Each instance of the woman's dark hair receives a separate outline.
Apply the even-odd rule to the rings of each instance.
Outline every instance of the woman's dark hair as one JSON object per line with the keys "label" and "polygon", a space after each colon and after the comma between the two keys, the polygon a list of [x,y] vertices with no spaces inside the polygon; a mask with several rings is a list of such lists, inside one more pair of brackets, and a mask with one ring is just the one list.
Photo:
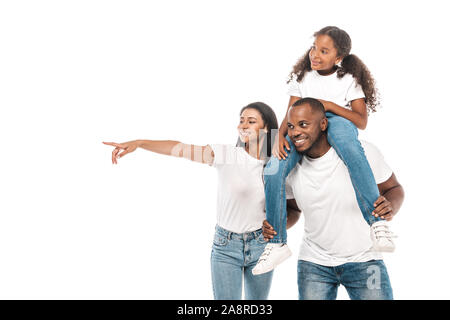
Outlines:
{"label": "woman's dark hair", "polygon": [[[321,35],[327,35],[333,40],[338,56],[343,58],[341,66],[337,66],[337,77],[342,78],[345,74],[349,73],[355,78],[357,83],[361,86],[365,96],[365,100],[368,111],[375,112],[377,107],[379,104],[379,96],[374,79],[365,64],[355,55],[350,53],[352,45],[350,36],[345,31],[334,26],[327,26],[314,33],[314,37]],[[298,82],[301,82],[307,72],[311,71],[311,64],[309,56],[310,49],[305,53],[294,66],[290,74],[288,82],[293,81],[295,75]]]}
{"label": "woman's dark hair", "polygon": [[[272,149],[272,130],[278,130],[278,123],[276,115],[271,107],[266,104],[262,102],[254,102],[242,108],[239,114],[241,115],[247,109],[253,109],[257,110],[260,114],[262,118],[264,124],[267,128],[267,132],[264,140],[263,141],[263,147],[261,148],[261,152],[260,157],[265,158],[270,158]],[[236,146],[241,147],[245,147],[245,144],[238,138]],[[261,133],[259,137],[260,141],[263,136]]]}

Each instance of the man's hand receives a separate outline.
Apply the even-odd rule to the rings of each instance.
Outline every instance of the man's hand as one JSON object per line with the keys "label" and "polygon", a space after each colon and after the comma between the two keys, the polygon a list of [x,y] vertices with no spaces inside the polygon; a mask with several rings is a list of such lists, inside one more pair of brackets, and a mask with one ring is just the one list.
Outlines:
{"label": "man's hand", "polygon": [[273,236],[277,234],[274,230],[272,226],[269,224],[267,220],[264,220],[263,223],[262,232],[263,230],[263,236],[265,241],[269,241],[268,240],[273,238]]}
{"label": "man's hand", "polygon": [[395,215],[391,202],[388,200],[383,196],[379,196],[379,198],[375,201],[374,205],[375,209],[372,213],[373,216],[378,217],[387,221],[391,221]]}

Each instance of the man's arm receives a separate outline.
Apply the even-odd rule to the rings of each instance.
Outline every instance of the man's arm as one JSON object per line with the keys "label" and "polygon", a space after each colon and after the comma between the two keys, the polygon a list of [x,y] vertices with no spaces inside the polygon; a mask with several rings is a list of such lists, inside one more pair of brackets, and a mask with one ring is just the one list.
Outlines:
{"label": "man's arm", "polygon": [[380,196],[374,204],[375,208],[372,214],[376,217],[380,217],[385,220],[390,221],[396,215],[400,208],[403,202],[404,198],[404,192],[403,188],[397,179],[394,172],[389,179],[382,183],[378,185]]}
{"label": "man's arm", "polygon": [[287,202],[287,224],[286,229],[288,229],[295,225],[299,219],[301,212],[301,211],[298,207],[296,202],[295,199],[288,199]]}
{"label": "man's arm", "polygon": [[[295,199],[288,199],[287,202],[287,224],[286,228],[288,229],[292,227],[299,219],[301,211],[298,207],[296,202]],[[273,238],[273,236],[277,234],[276,233],[273,228],[266,219],[265,221],[264,219],[263,226],[263,232],[264,240],[268,241],[268,240]]]}

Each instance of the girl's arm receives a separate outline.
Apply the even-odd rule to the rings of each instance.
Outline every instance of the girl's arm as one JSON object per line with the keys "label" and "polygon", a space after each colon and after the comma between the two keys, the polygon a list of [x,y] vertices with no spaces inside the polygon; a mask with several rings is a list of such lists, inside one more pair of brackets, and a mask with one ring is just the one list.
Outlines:
{"label": "girl's arm", "polygon": [[[125,155],[134,151],[138,148],[141,148],[153,152],[165,155],[184,158],[188,159],[192,161],[212,165],[214,158],[214,154],[212,149],[209,145],[201,146],[186,144],[177,141],[163,140],[136,140],[123,143],[105,142],[102,143],[116,147],[112,154],[112,162],[117,164],[117,160]],[[123,151],[119,154],[122,149]]]}
{"label": "girl's arm", "polygon": [[287,124],[287,112],[288,112],[290,107],[297,101],[301,99],[300,97],[292,96],[290,96],[290,97],[287,110],[284,118],[280,126],[279,133],[280,131],[280,136],[286,137],[288,129]]}
{"label": "girl's arm", "polygon": [[361,98],[351,101],[351,106],[352,110],[347,109],[336,104],[332,102],[319,99],[317,100],[321,101],[325,108],[325,111],[331,112],[342,117],[347,119],[354,123],[356,127],[363,130],[367,127],[368,117],[366,105],[364,98]]}
{"label": "girl's arm", "polygon": [[290,150],[289,143],[286,139],[285,137],[287,134],[288,129],[287,124],[287,113],[289,109],[296,101],[301,99],[300,97],[292,96],[290,96],[290,97],[286,114],[279,128],[278,143],[275,143],[273,147],[272,154],[278,158],[279,160],[284,159],[287,157],[287,153],[284,148],[286,147],[286,149]]}

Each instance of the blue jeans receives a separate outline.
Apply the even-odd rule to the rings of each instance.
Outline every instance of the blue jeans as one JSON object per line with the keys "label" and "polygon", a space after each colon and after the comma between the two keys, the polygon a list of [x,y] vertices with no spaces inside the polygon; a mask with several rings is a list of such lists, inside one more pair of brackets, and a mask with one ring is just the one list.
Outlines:
{"label": "blue jeans", "polygon": [[[328,130],[327,137],[330,144],[336,151],[339,156],[347,166],[359,206],[364,218],[370,226],[371,225],[382,218],[376,218],[371,214],[374,209],[374,203],[380,195],[373,173],[365,155],[364,150],[358,138],[358,131],[355,125],[351,121],[327,111],[326,115],[328,119]],[[291,171],[302,158],[302,154],[296,152],[295,146],[288,136],[288,138],[291,150],[285,160],[279,160],[274,156],[272,156],[265,168],[264,173],[266,204],[266,219],[273,227],[278,234],[268,241],[275,243],[287,243],[286,223],[287,215],[286,206],[285,183],[286,178]]]}
{"label": "blue jeans", "polygon": [[214,296],[215,300],[238,300],[242,299],[242,288],[244,283],[245,298],[251,300],[260,300],[267,299],[271,285],[272,279],[273,271],[260,275],[253,275],[251,271],[256,264],[265,247],[266,243],[263,238],[261,229],[253,232],[243,233],[234,233],[226,230],[216,225],[216,231],[213,243],[211,258],[211,264],[212,280]]}
{"label": "blue jeans", "polygon": [[367,262],[357,263],[348,263],[335,267],[328,267],[305,261],[299,259],[298,264],[298,288],[300,300],[336,300],[338,285],[342,284],[346,289],[351,300],[393,300],[393,294],[387,270],[382,260],[372,260]]}

